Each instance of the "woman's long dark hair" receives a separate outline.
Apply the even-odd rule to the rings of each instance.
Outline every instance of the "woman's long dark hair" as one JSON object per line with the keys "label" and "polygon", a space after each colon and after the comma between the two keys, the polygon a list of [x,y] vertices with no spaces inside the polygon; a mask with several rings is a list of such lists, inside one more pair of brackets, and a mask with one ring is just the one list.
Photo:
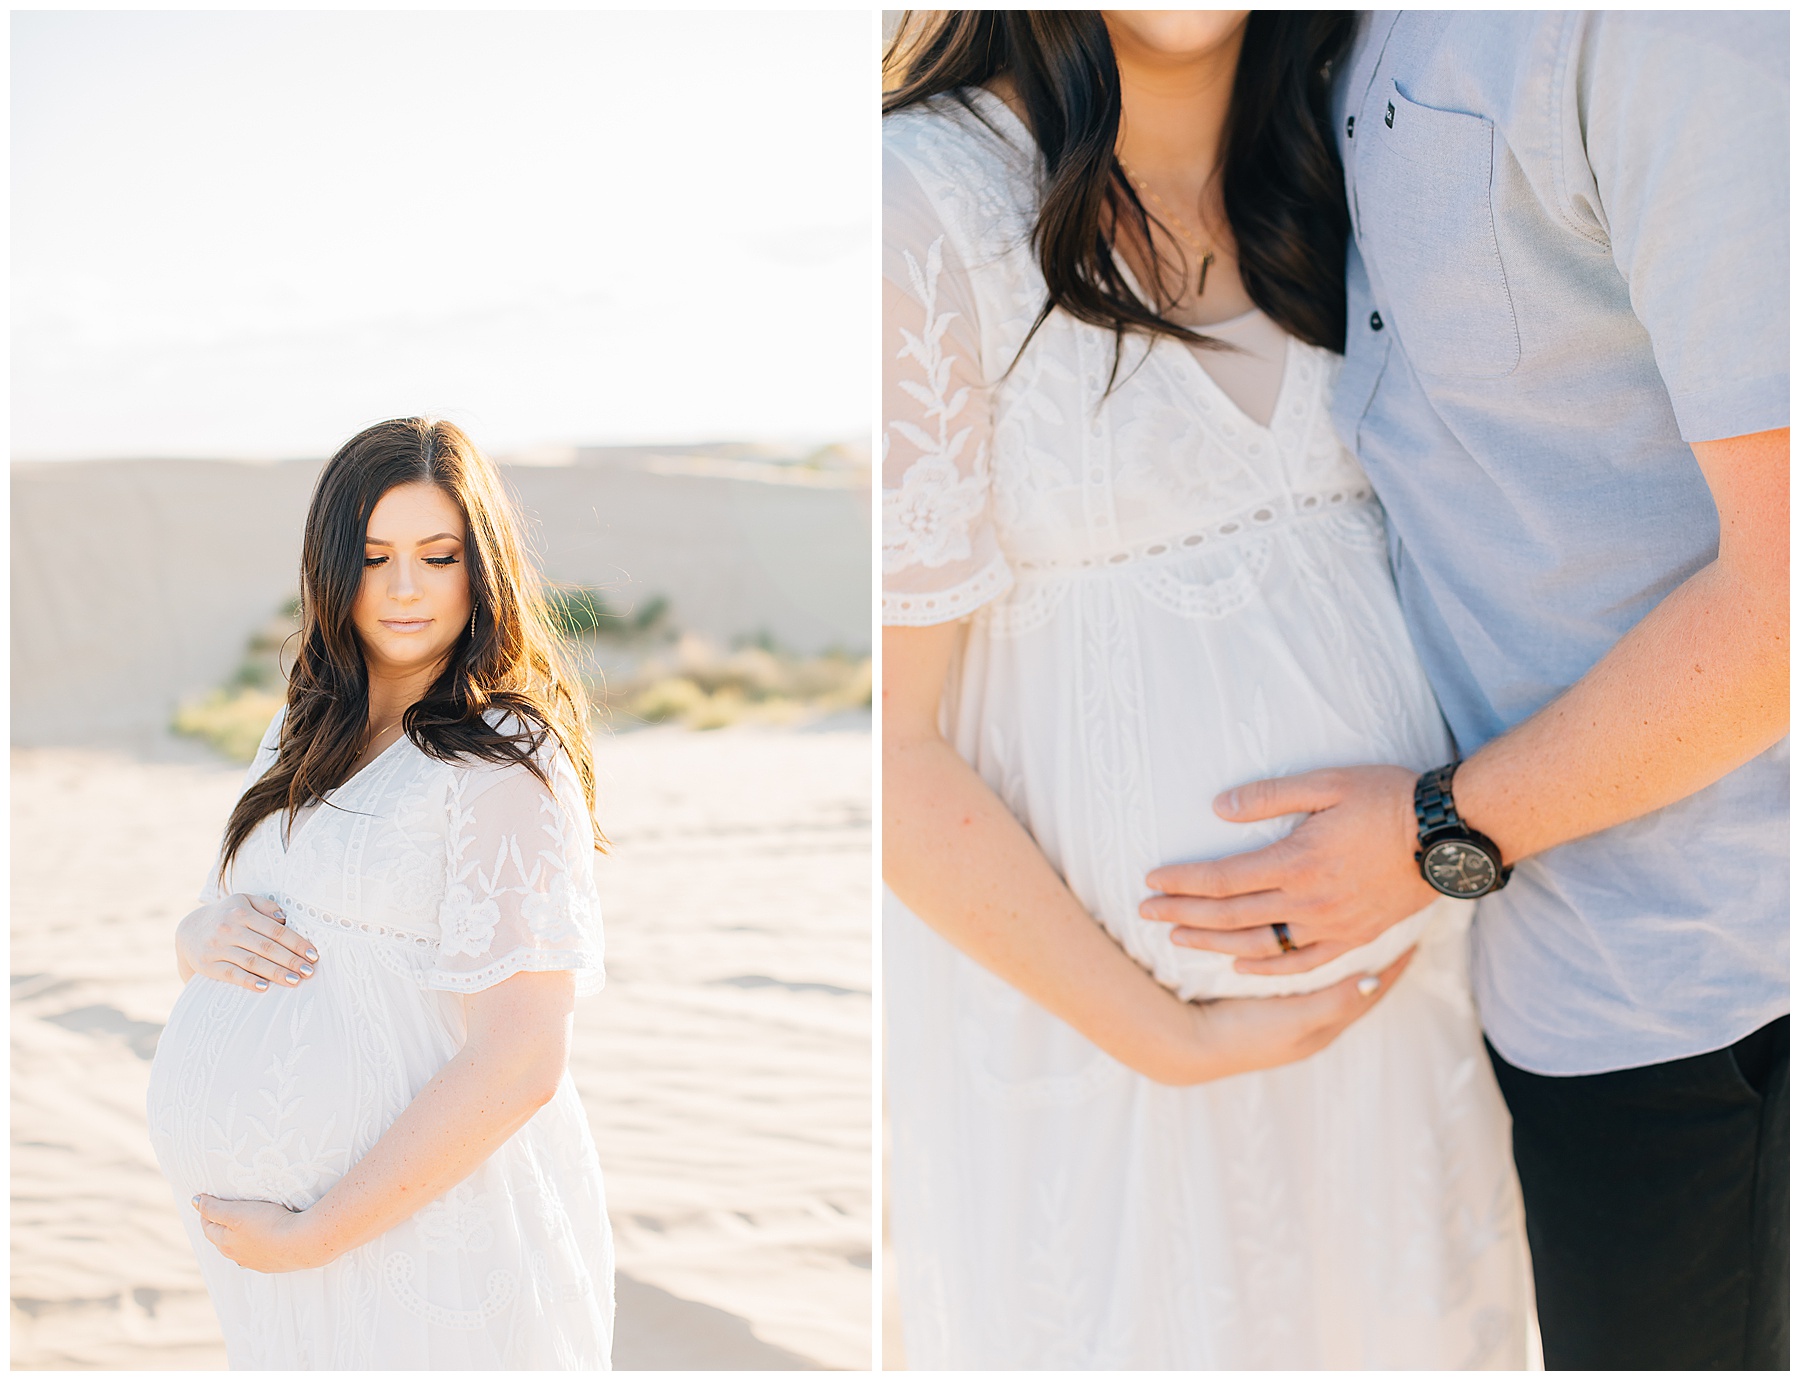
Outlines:
{"label": "woman's long dark hair", "polygon": [[[458,504],[466,520],[464,562],[475,611],[472,630],[462,632],[440,676],[402,718],[404,730],[422,752],[447,762],[470,758],[524,766],[548,786],[552,785],[537,755],[553,735],[576,769],[591,817],[595,800],[586,693],[563,661],[535,571],[526,557],[514,515],[492,463],[451,423],[410,417],[381,423],[354,436],[325,464],[316,484],[305,526],[301,572],[301,627],[276,762],[241,796],[226,827],[221,875],[258,822],[278,811],[295,812],[347,781],[368,739],[368,674],[351,613],[363,581],[367,521],[381,498],[397,485],[433,484]],[[487,722],[486,711],[510,711],[520,728],[504,733]],[[595,824],[597,847],[605,840]]]}
{"label": "woman's long dark hair", "polygon": [[[1200,333],[1165,319],[1157,303],[1140,300],[1114,258],[1112,236],[1120,223],[1133,229],[1151,257],[1154,294],[1177,269],[1156,249],[1149,216],[1115,156],[1121,113],[1120,79],[1111,40],[1099,11],[907,11],[884,58],[884,115],[945,95],[974,112],[970,91],[1003,75],[1015,88],[1042,161],[1042,194],[1033,243],[1049,295],[1033,333],[1054,308],[1114,332],[1119,343],[1127,332],[1167,335],[1198,346],[1217,344]],[[1354,16],[1347,12],[1255,11],[1248,18],[1222,144],[1221,187],[1245,289],[1254,303],[1293,336],[1341,354],[1347,330],[1344,269],[1349,223],[1342,173],[1330,122],[1329,79],[1353,32]]]}

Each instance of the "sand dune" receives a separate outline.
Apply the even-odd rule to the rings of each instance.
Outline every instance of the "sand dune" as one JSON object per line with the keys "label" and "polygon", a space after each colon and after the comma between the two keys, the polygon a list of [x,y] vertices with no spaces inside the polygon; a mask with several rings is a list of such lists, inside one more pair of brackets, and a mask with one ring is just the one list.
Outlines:
{"label": "sand dune", "polygon": [[[12,468],[12,742],[30,746],[105,743],[143,752],[168,723],[177,701],[221,685],[238,667],[247,640],[297,589],[302,523],[319,461],[270,463],[134,460],[16,464]],[[685,456],[669,451],[575,451],[566,465],[506,465],[501,471],[524,513],[546,575],[559,582],[598,587],[621,609],[663,596],[672,625],[725,643],[765,633],[792,651],[810,654],[833,646],[863,654],[870,646],[869,492],[864,471],[803,469],[707,455]]]}
{"label": "sand dune", "polygon": [[[664,729],[600,741],[601,814],[617,846],[599,873],[608,938],[609,988],[579,1008],[574,1067],[600,1150],[620,1252],[617,1366],[659,1368],[866,1368],[870,1362],[869,742],[866,718],[826,732],[735,730],[701,736]],[[177,990],[168,937],[207,868],[241,772],[162,739],[148,756],[89,749],[23,749],[13,752],[12,1363],[18,1368],[210,1368],[224,1365],[218,1331],[142,1124],[149,1054]]]}

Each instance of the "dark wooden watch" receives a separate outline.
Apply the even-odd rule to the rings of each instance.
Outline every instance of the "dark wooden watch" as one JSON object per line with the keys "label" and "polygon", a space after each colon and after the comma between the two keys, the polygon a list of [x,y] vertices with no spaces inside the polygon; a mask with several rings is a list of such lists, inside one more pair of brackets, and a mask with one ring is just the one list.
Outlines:
{"label": "dark wooden watch", "polygon": [[1513,869],[1503,863],[1499,848],[1492,840],[1467,826],[1457,813],[1450,785],[1460,759],[1422,774],[1415,785],[1414,799],[1419,847],[1414,856],[1424,880],[1443,895],[1464,899],[1474,899],[1505,886]]}

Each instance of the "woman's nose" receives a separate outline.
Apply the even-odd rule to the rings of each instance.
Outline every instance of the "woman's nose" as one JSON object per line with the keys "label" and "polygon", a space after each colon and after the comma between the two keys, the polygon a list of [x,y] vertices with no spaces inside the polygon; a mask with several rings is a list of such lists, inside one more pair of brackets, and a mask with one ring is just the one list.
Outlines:
{"label": "woman's nose", "polygon": [[394,574],[391,592],[394,597],[403,599],[414,597],[417,593],[418,588],[412,561],[397,558],[394,563]]}

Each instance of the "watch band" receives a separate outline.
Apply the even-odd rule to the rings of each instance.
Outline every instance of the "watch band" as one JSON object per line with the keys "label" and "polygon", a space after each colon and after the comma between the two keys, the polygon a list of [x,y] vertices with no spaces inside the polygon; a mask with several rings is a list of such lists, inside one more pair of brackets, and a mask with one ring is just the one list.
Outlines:
{"label": "watch band", "polygon": [[1460,758],[1420,775],[1415,786],[1414,801],[1418,830],[1419,851],[1414,855],[1427,881],[1438,887],[1426,869],[1426,853],[1434,845],[1447,840],[1461,841],[1474,845],[1490,856],[1495,870],[1495,879],[1487,891],[1495,891],[1505,886],[1513,871],[1512,866],[1504,863],[1498,846],[1486,836],[1468,826],[1457,812],[1452,793],[1452,779],[1461,762]]}
{"label": "watch band", "polygon": [[1466,829],[1457,812],[1451,790],[1452,779],[1461,761],[1455,760],[1425,773],[1416,782],[1414,799],[1420,839],[1445,828]]}

